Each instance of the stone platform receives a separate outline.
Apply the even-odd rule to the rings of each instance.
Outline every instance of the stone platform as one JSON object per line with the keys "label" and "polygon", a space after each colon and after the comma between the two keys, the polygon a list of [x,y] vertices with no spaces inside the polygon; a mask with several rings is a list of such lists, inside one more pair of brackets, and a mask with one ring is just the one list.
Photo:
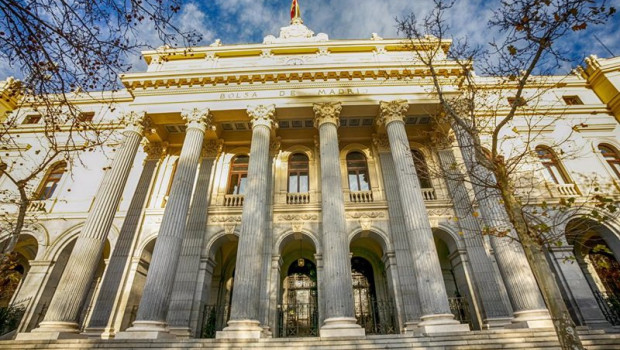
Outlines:
{"label": "stone platform", "polygon": [[[268,349],[272,350],[299,349],[435,349],[445,350],[449,349],[470,350],[493,349],[560,349],[556,335],[552,329],[539,329],[537,330],[501,330],[473,331],[465,333],[452,333],[436,334],[432,336],[415,336],[395,335],[367,336],[363,339],[346,339],[296,338],[281,338],[263,339],[252,341],[212,339],[174,340],[109,340],[93,339],[42,341],[0,341],[0,348],[16,350],[33,349],[148,349]],[[620,333],[613,333],[589,330],[580,332],[581,338],[587,350],[620,349]]]}

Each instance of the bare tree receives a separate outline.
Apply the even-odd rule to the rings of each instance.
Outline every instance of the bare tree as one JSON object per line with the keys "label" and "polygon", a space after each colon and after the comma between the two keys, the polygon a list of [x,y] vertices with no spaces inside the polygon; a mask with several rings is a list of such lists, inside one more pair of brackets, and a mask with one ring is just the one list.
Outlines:
{"label": "bare tree", "polygon": [[[442,111],[436,118],[438,128],[446,133],[451,128],[457,136],[464,158],[469,161],[469,180],[480,189],[475,197],[496,195],[505,209],[509,225],[486,226],[483,233],[511,238],[520,242],[550,312],[563,349],[584,349],[556,282],[545,254],[550,245],[561,242],[562,238],[554,235],[552,219],[562,212],[593,203],[579,202],[579,193],[555,203],[540,201],[540,189],[545,183],[537,174],[542,150],[533,148],[545,128],[563,123],[563,117],[543,100],[545,92],[562,85],[562,79],[547,76],[567,60],[566,53],[560,50],[560,44],[570,33],[583,30],[592,25],[604,24],[614,13],[615,9],[606,5],[605,1],[575,0],[518,0],[502,1],[493,13],[489,27],[498,31],[500,38],[490,42],[488,48],[472,46],[465,40],[455,41],[448,51],[443,43],[449,38],[445,16],[454,3],[435,0],[435,8],[426,16],[420,19],[413,14],[397,20],[399,30],[407,37],[416,61],[426,67]],[[595,208],[612,212],[616,210],[613,201],[601,194],[601,189],[594,187],[592,198]],[[579,130],[579,125],[567,125],[566,131],[556,145],[571,141],[574,130]],[[459,74],[451,74],[448,67],[455,67]],[[567,157],[580,155],[576,148],[573,154],[562,155]],[[474,73],[474,63],[479,74]]]}
{"label": "bare tree", "polygon": [[[126,58],[131,55],[138,55],[140,50],[150,46],[140,38],[140,31],[150,27],[165,45],[191,47],[202,39],[196,31],[184,31],[174,25],[173,17],[181,10],[181,0],[98,0],[82,1],[60,0],[0,0],[0,58],[14,68],[21,79],[8,79],[0,87],[3,99],[15,104],[0,116],[0,175],[13,184],[13,189],[0,194],[4,210],[1,235],[9,237],[1,252],[11,252],[28,216],[28,208],[36,193],[35,181],[40,179],[52,164],[64,160],[69,171],[73,164],[80,161],[80,155],[104,144],[118,125],[98,116],[94,119],[81,110],[74,101],[88,99],[107,105],[107,110],[113,112],[115,108],[115,93],[119,87],[118,74],[132,69]],[[21,143],[19,125],[24,123],[25,118],[36,118],[27,122],[36,127],[36,147]],[[23,115],[26,110],[32,115]]]}

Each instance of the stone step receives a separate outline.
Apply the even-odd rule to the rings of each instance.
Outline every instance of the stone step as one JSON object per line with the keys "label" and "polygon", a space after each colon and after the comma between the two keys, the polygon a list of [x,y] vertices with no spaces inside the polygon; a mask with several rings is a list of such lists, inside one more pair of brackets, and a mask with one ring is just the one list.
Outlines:
{"label": "stone step", "polygon": [[[326,340],[318,338],[288,338],[266,339],[259,341],[229,341],[209,339],[176,340],[172,341],[134,340],[110,340],[92,339],[48,341],[0,341],[0,348],[9,350],[34,349],[64,349],[68,350],[89,349],[176,349],[180,350],[195,349],[221,349],[225,350],[258,349],[281,350],[287,349],[338,350],[354,349],[358,350],[385,349],[422,349],[455,350],[512,349],[559,349],[559,344],[557,338],[552,330],[494,330],[462,333],[443,334],[425,337],[416,337],[396,335],[384,336],[369,336],[363,339],[334,339]],[[584,344],[588,350],[620,349],[620,334],[607,334],[603,332],[580,332]]]}

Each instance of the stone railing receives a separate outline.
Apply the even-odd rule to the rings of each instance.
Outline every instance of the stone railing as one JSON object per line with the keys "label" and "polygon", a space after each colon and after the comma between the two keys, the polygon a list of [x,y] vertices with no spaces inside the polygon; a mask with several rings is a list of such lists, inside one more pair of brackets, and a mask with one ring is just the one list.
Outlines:
{"label": "stone railing", "polygon": [[434,188],[423,188],[421,189],[423,197],[425,201],[437,200],[437,196]]}
{"label": "stone railing", "polygon": [[373,202],[374,200],[372,191],[357,191],[353,192],[350,192],[349,196],[350,198],[350,202],[357,203],[362,203]]}
{"label": "stone railing", "polygon": [[299,204],[308,204],[310,201],[310,194],[308,193],[287,193],[287,204],[294,204],[292,205]]}
{"label": "stone railing", "polygon": [[552,184],[554,190],[554,194],[561,196],[579,196],[580,194],[575,184]]}
{"label": "stone railing", "polygon": [[242,207],[243,205],[244,199],[244,195],[240,195],[230,194],[224,196],[224,206],[231,207]]}

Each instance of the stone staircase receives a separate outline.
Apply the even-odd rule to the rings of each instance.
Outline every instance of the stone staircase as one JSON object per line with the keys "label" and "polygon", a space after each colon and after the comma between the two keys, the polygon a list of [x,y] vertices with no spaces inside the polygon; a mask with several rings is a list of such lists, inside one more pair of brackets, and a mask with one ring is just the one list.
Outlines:
{"label": "stone staircase", "polygon": [[[224,349],[228,350],[255,349],[283,350],[288,349],[328,349],[332,350],[359,349],[423,349],[452,350],[513,349],[560,349],[556,335],[552,329],[540,330],[502,330],[474,331],[466,333],[442,334],[425,337],[415,337],[399,335],[383,336],[368,336],[363,339],[324,340],[319,338],[288,338],[266,339],[258,341],[231,341],[208,339],[175,340],[106,340],[96,339],[41,341],[0,341],[0,349],[64,349],[68,350],[79,349]],[[581,338],[587,350],[604,350],[620,349],[620,333],[608,333],[597,330],[580,331]]]}

